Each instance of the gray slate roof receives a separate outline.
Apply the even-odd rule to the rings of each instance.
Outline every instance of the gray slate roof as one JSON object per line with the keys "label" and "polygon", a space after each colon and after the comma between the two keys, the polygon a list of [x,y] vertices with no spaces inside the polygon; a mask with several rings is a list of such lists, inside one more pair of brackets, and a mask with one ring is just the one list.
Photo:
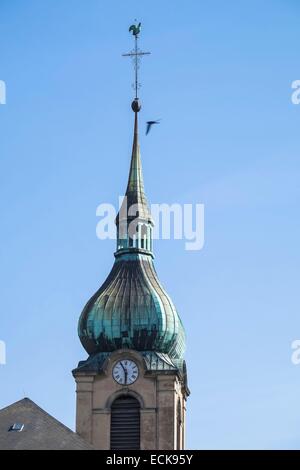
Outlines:
{"label": "gray slate roof", "polygon": [[[92,446],[71,430],[50,415],[28,398],[25,398],[0,410],[0,450],[93,450]],[[24,424],[24,428],[21,432],[13,431],[9,431],[9,428],[16,423]]]}

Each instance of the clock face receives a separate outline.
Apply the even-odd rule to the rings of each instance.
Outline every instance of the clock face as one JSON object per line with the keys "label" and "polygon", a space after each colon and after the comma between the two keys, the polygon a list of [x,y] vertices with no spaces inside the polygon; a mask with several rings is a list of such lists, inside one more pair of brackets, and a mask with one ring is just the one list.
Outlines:
{"label": "clock face", "polygon": [[116,363],[112,370],[113,377],[116,381],[118,383],[122,385],[129,385],[135,382],[138,377],[138,368],[136,364],[131,360],[125,359]]}

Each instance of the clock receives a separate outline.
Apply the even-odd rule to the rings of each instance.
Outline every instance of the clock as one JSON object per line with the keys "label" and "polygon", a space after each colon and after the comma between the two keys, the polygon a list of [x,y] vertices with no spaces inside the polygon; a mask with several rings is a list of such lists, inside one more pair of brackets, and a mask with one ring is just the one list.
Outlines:
{"label": "clock", "polygon": [[112,372],[113,377],[117,383],[121,384],[122,385],[129,385],[135,382],[138,377],[139,371],[138,372],[138,367],[134,361],[128,359],[124,359],[117,362],[114,366]]}

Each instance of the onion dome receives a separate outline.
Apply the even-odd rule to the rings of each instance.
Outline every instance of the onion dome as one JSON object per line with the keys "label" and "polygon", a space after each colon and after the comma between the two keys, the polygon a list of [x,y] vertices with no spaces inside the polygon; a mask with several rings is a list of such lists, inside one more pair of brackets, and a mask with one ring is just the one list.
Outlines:
{"label": "onion dome", "polygon": [[132,108],[135,114],[134,135],[131,163],[126,194],[119,213],[116,219],[117,231],[117,250],[115,254],[115,262],[109,275],[104,283],[88,302],[84,308],[79,320],[78,333],[83,346],[89,355],[113,351],[122,348],[128,348],[140,351],[151,351],[168,354],[171,359],[182,359],[185,348],[185,332],[180,318],[172,301],[158,279],[153,262],[152,241],[153,222],[145,194],[138,137],[138,113],[141,105],[137,99],[132,102]]}

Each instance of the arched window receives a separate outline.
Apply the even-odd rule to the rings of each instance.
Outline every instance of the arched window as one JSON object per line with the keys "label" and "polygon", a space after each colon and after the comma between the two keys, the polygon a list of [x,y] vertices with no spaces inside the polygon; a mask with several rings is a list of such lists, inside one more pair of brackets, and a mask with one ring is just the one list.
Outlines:
{"label": "arched window", "polygon": [[111,450],[140,450],[140,402],[135,398],[128,395],[123,395],[114,400],[111,406],[111,423],[110,446]]}
{"label": "arched window", "polygon": [[141,238],[141,248],[143,249],[147,249],[147,226],[148,225],[145,224],[141,225],[141,232],[140,230]]}

